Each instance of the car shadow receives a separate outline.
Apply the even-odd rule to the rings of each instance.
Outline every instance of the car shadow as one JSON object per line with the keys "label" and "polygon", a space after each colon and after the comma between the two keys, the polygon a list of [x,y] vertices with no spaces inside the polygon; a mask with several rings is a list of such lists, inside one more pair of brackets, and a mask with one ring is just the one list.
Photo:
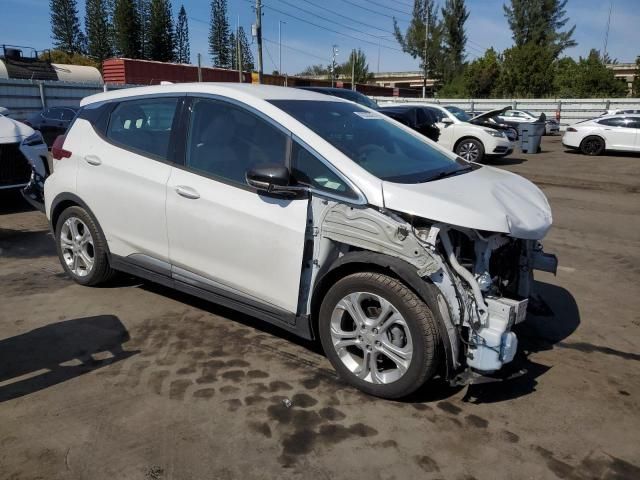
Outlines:
{"label": "car shadow", "polygon": [[8,190],[0,191],[0,215],[14,213],[19,213],[36,210],[35,208],[28,203],[22,196],[19,190]]}
{"label": "car shadow", "polygon": [[130,357],[139,351],[125,351],[121,345],[130,339],[126,328],[115,315],[101,315],[56,322],[13,337],[0,340],[0,403],[36,392]]}
{"label": "car shadow", "polygon": [[564,153],[577,156],[582,156],[586,158],[608,157],[631,158],[636,158],[640,157],[640,153],[636,152],[614,151],[606,151],[597,156],[591,156],[583,154],[579,149],[564,149]]}
{"label": "car shadow", "polygon": [[531,354],[552,349],[556,346],[563,348],[563,341],[575,331],[580,323],[580,312],[575,299],[569,291],[559,286],[543,282],[535,282],[535,291],[539,299],[534,312],[529,311],[526,321],[514,327],[514,331],[518,337],[519,343],[518,352],[512,362],[506,365],[498,374],[499,382],[473,384],[469,386],[463,400],[475,404],[502,402],[527,395],[535,391],[538,383],[538,378],[543,375],[552,367],[538,363],[530,359]]}
{"label": "car shadow", "polygon": [[2,228],[0,226],[0,256],[7,258],[19,258],[23,259],[53,256],[57,256],[56,247],[53,238],[49,230],[17,230]]}

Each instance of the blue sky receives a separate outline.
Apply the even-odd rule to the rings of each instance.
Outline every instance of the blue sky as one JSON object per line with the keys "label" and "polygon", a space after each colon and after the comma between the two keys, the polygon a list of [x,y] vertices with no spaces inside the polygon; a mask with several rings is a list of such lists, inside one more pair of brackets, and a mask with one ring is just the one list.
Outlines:
{"label": "blue sky", "polygon": [[[402,52],[392,37],[392,16],[397,14],[401,26],[406,26],[409,15],[401,12],[411,12],[412,0],[263,0],[263,34],[265,39],[264,60],[266,73],[278,68],[278,24],[282,20],[282,53],[283,71],[294,75],[309,64],[328,63],[332,44],[337,44],[339,51],[338,61],[344,61],[351,49],[359,47],[365,51],[372,71],[382,71],[418,70],[418,61]],[[1,0],[0,43],[24,45],[42,49],[51,47],[49,0]],[[475,58],[490,46],[502,51],[512,44],[511,34],[502,10],[503,0],[466,0],[470,15],[467,23],[468,41],[467,58]],[[575,38],[579,45],[565,53],[574,57],[584,55],[592,48],[603,49],[610,0],[569,0],[567,7],[570,25],[576,24]],[[621,62],[633,62],[640,51],[638,28],[640,24],[640,0],[614,0],[608,46],[609,54]],[[175,15],[183,2],[189,17],[192,57],[202,52],[204,64],[210,64],[207,42],[209,15],[209,0],[172,0]],[[229,21],[235,27],[238,20],[248,34],[256,17],[252,6],[256,0],[228,0]],[[84,0],[77,0],[81,18],[84,26]],[[302,19],[327,28],[331,31],[306,23]],[[361,40],[339,34],[345,33]],[[440,5],[445,1],[437,0]]]}

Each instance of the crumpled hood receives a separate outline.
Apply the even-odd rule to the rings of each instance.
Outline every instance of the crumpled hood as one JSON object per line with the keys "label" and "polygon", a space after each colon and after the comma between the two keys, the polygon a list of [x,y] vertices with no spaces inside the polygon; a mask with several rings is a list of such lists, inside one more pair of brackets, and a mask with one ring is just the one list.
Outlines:
{"label": "crumpled hood", "polygon": [[0,143],[11,143],[20,141],[34,133],[34,130],[26,124],[22,123],[4,116],[0,116]]}
{"label": "crumpled hood", "polygon": [[551,210],[545,195],[533,183],[518,175],[491,167],[484,166],[473,171],[444,179],[417,184],[401,184],[383,181],[383,194],[385,207],[394,210],[432,220],[457,226],[508,234],[515,238],[540,240],[545,236],[552,223]]}

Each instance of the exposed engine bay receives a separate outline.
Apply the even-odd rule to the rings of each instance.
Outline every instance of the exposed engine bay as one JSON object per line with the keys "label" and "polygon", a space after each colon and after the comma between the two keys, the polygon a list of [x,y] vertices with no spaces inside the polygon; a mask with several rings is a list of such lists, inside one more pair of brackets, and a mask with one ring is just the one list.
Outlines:
{"label": "exposed engine bay", "polygon": [[[514,325],[525,320],[529,299],[532,294],[534,269],[555,273],[557,262],[556,256],[544,253],[539,241],[514,238],[502,233],[496,233],[458,227],[388,210],[351,206],[343,203],[314,198],[310,207],[310,228],[308,234],[308,265],[303,269],[302,292],[309,291],[331,266],[357,252],[374,252],[399,259],[410,267],[420,279],[436,292],[434,305],[427,302],[431,310],[437,309],[442,323],[441,340],[447,343],[449,354],[449,377],[466,370],[483,374],[495,372],[514,359],[518,345],[517,337],[511,330]],[[301,309],[311,312],[311,297],[301,298]]]}

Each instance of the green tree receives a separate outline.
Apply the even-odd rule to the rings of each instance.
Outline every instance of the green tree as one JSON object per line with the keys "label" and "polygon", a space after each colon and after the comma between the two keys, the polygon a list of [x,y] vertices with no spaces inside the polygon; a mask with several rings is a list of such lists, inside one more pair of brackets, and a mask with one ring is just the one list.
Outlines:
{"label": "green tree", "polygon": [[512,33],[516,47],[521,47],[530,43],[550,49],[556,59],[567,48],[575,46],[576,42],[572,39],[575,29],[575,25],[565,31],[561,31],[566,25],[568,21],[565,8],[568,0],[511,0],[510,5],[503,5],[503,9]]}
{"label": "green tree", "polygon": [[[365,53],[360,49],[356,50],[352,50],[347,61],[340,65],[338,70],[343,78],[348,78],[355,83],[366,83],[373,78],[373,73],[369,72],[369,68],[367,62]],[[352,72],[356,76],[352,80]]]}
{"label": "green tree", "polygon": [[115,44],[116,51],[121,55],[128,58],[141,58],[140,25],[140,21],[137,9],[134,0],[115,0],[113,19],[114,26]]}
{"label": "green tree", "polygon": [[242,26],[240,26],[238,32],[240,47],[242,55],[243,70],[251,71],[255,70],[255,66],[254,59],[247,37],[245,32]]}
{"label": "green tree", "polygon": [[549,96],[553,90],[553,66],[555,53],[553,49],[537,45],[533,43],[528,43],[522,46],[514,46],[503,53],[504,58],[495,94],[507,97],[536,98]]}
{"label": "green tree", "polygon": [[151,60],[166,62],[174,61],[175,56],[174,45],[174,32],[170,0],[151,0],[151,4],[149,28],[149,51]]}
{"label": "green tree", "polygon": [[623,97],[627,95],[627,87],[624,81],[615,78],[614,71],[606,67],[605,59],[600,55],[599,51],[592,49],[587,57],[582,57],[576,62],[569,58],[564,58],[557,62],[555,69],[554,90],[558,96],[578,98]]}
{"label": "green tree", "polygon": [[491,96],[496,86],[496,82],[500,75],[501,68],[500,59],[497,52],[492,48],[486,50],[484,55],[474,60],[468,64],[464,72],[463,77],[464,93],[471,98],[487,98]]}
{"label": "green tree", "polygon": [[[394,35],[404,51],[414,58],[420,58],[420,70],[428,70],[428,77],[441,79],[443,67],[442,26],[438,19],[437,11],[433,0],[414,0],[412,19],[404,34],[400,29],[396,19],[394,17]],[[427,23],[429,32],[425,42]]]}
{"label": "green tree", "polygon": [[190,62],[190,45],[188,24],[186,11],[183,4],[181,6],[178,17],[175,34],[176,62],[185,64]]}
{"label": "green tree", "polygon": [[84,53],[86,40],[82,32],[78,16],[78,12],[76,0],[50,0],[51,23],[53,43],[55,48],[70,53]]}
{"label": "green tree", "polygon": [[229,42],[230,30],[227,15],[227,0],[211,0],[211,23],[209,35],[209,52],[212,58],[212,62],[215,67],[230,68],[232,63],[231,54],[229,50]]}
{"label": "green tree", "polygon": [[309,77],[320,76],[329,76],[330,74],[329,67],[322,64],[312,65],[307,67],[297,75],[300,76],[305,76]]}
{"label": "green tree", "polygon": [[446,0],[442,13],[442,31],[444,48],[443,55],[445,61],[443,67],[443,80],[445,84],[460,76],[464,61],[467,38],[465,31],[465,24],[469,16],[468,10],[466,9],[465,0]]}
{"label": "green tree", "polygon": [[238,69],[238,56],[237,58],[238,48],[237,39],[235,34],[232,30],[229,35],[229,50],[231,69]]}
{"label": "green tree", "polygon": [[75,65],[90,66],[100,68],[101,66],[96,61],[96,60],[80,53],[69,53],[62,50],[55,49],[39,54],[39,60],[51,61],[53,63]]}
{"label": "green tree", "polygon": [[87,52],[89,56],[96,60],[101,67],[104,60],[113,56],[112,32],[110,26],[108,7],[106,0],[86,0],[85,24],[87,43]]}
{"label": "green tree", "polygon": [[151,59],[151,44],[150,33],[151,11],[151,0],[135,0],[137,13],[140,27],[139,29],[140,43],[140,58],[145,59]]}

